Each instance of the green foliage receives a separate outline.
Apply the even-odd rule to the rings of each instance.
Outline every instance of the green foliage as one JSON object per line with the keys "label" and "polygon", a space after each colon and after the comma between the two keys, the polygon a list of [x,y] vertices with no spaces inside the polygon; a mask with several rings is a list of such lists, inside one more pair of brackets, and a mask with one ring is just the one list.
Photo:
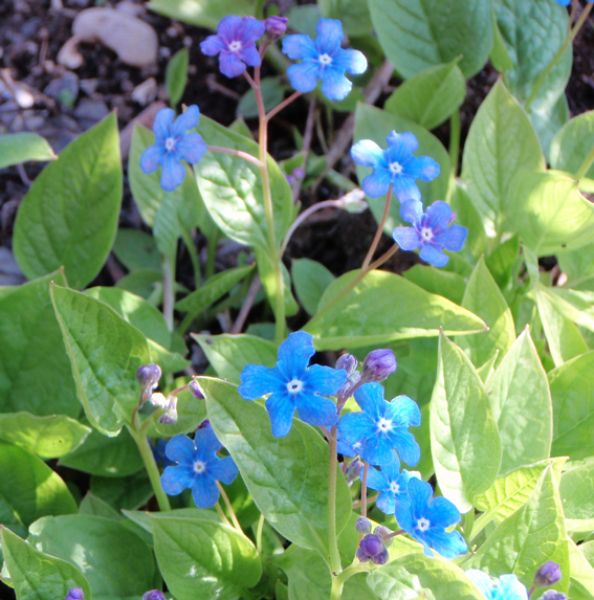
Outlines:
{"label": "green foliage", "polygon": [[53,160],[57,158],[52,149],[44,138],[36,134],[27,132],[20,132],[22,133],[0,135],[0,169],[17,164],[30,161],[46,161]]}
{"label": "green foliage", "polygon": [[253,3],[248,0],[219,0],[215,3],[210,0],[150,0],[148,8],[155,12],[174,19],[193,25],[214,29],[220,20],[225,16],[230,14],[237,15],[253,15]]}
{"label": "green foliage", "polygon": [[[594,111],[590,111],[574,117],[562,127],[552,141],[550,149],[550,160],[553,168],[576,174],[585,159],[594,148],[592,140],[594,136]],[[586,176],[594,179],[594,163],[587,170]]]}
{"label": "green foliage", "polygon": [[172,105],[176,105],[181,100],[187,83],[189,59],[189,49],[183,48],[174,54],[168,63],[165,75],[165,83],[168,95]]}
{"label": "green foliage", "polygon": [[296,293],[302,306],[311,315],[315,314],[321,298],[325,290],[332,282],[335,278],[331,272],[321,263],[308,259],[294,259],[292,262],[291,271]]}

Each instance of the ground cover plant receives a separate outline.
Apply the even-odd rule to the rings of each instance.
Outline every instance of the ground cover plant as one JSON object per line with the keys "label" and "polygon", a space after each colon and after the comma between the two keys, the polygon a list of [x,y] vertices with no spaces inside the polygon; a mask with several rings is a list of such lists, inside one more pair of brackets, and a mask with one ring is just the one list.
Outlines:
{"label": "ground cover plant", "polygon": [[[150,0],[148,11],[196,27],[186,46],[166,58],[163,94],[122,132],[113,111],[58,151],[32,131],[0,134],[0,176],[31,184],[18,204],[8,251],[26,282],[0,287],[0,534],[2,597],[55,600],[243,598],[250,599],[594,599],[594,111],[569,111],[568,96],[575,47],[592,32],[591,1],[452,0],[321,0],[316,4],[189,0]],[[109,26],[86,37],[83,20],[113,24],[136,18],[136,32],[146,25],[137,12],[100,6],[80,12],[60,53],[70,70],[80,68],[77,56],[104,43],[122,61],[140,68],[134,50],[109,37]],[[343,262],[315,260],[317,246],[338,248],[340,223],[348,223],[347,245],[355,249]],[[213,119],[203,107],[216,92],[235,99],[237,117]],[[192,57],[211,73],[208,95],[192,92]],[[42,166],[31,182],[22,163]]]}

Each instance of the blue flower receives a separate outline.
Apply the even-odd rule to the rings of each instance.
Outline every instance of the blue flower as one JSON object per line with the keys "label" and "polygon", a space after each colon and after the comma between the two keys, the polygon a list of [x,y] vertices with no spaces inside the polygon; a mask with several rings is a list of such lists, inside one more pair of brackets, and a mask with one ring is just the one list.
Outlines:
{"label": "blue flower", "polygon": [[64,600],[84,600],[85,594],[84,596],[84,592],[82,588],[70,588],[67,593]]}
{"label": "blue flower", "polygon": [[219,492],[216,481],[228,484],[232,483],[238,473],[237,467],[230,457],[219,458],[216,453],[222,448],[211,427],[207,426],[198,430],[195,435],[194,441],[187,436],[179,435],[172,438],[168,443],[165,451],[167,458],[178,465],[166,467],[161,477],[161,483],[164,490],[170,496],[179,495],[184,489],[191,489],[195,504],[200,508],[212,508],[219,499]]}
{"label": "blue flower", "polygon": [[341,101],[349,94],[352,88],[352,83],[344,74],[358,75],[364,73],[367,68],[367,61],[364,55],[358,50],[341,48],[343,37],[343,31],[341,21],[332,19],[319,19],[317,26],[317,40],[303,34],[288,35],[283,39],[282,50],[290,59],[302,61],[290,66],[287,71],[287,75],[293,88],[299,92],[306,93],[313,91],[321,80],[321,91],[329,99],[333,101]]}
{"label": "blue flower", "polygon": [[299,331],[290,334],[280,346],[276,365],[273,369],[259,365],[248,365],[242,370],[239,392],[246,400],[254,400],[268,395],[266,406],[270,416],[273,436],[282,437],[288,434],[291,428],[293,415],[296,409],[302,420],[313,425],[331,427],[337,422],[337,409],[335,403],[324,397],[334,395],[346,381],[347,375],[344,370],[318,365],[308,366],[310,359],[315,352],[312,335]]}
{"label": "blue flower", "polygon": [[163,108],[158,112],[154,121],[153,130],[155,134],[155,144],[147,148],[141,156],[141,167],[144,173],[151,173],[162,165],[161,186],[164,190],[171,191],[180,186],[186,176],[186,170],[182,161],[186,161],[192,165],[198,162],[207,150],[207,145],[198,133],[187,133],[188,130],[193,129],[198,125],[200,113],[198,106],[193,105],[176,118],[173,110],[169,108]]}
{"label": "blue flower", "polygon": [[408,498],[408,482],[411,476],[406,470],[400,471],[398,460],[382,466],[381,470],[373,468],[369,469],[367,480],[367,486],[372,489],[380,492],[376,505],[381,511],[387,514],[394,514],[396,505],[399,502]]}
{"label": "blue flower", "polygon": [[411,223],[413,227],[396,227],[393,232],[393,239],[404,250],[410,251],[420,248],[420,257],[426,262],[436,267],[444,267],[450,259],[442,250],[457,252],[463,248],[467,234],[467,229],[460,225],[452,225],[455,216],[451,208],[446,202],[436,201],[423,212],[421,203],[416,201],[407,201],[401,207],[401,216],[406,222]]}
{"label": "blue flower", "polygon": [[373,465],[384,465],[392,463],[399,458],[410,465],[416,464],[420,457],[420,448],[412,433],[408,431],[409,426],[420,426],[420,411],[418,405],[409,397],[401,395],[389,402],[384,399],[382,386],[378,383],[368,383],[359,388],[353,396],[364,412],[349,413],[343,416],[338,425],[338,431],[343,447],[356,447],[362,459]]}
{"label": "blue flower", "polygon": [[265,33],[265,24],[252,17],[227,16],[222,19],[217,27],[217,33],[206,38],[200,45],[202,53],[208,56],[214,56],[219,55],[219,68],[222,74],[229,78],[233,78],[242,74],[248,66],[257,67],[261,65],[261,57],[255,43]]}
{"label": "blue flower", "polygon": [[408,499],[397,503],[395,514],[400,527],[424,546],[426,555],[432,556],[432,548],[448,559],[467,552],[466,542],[458,531],[445,531],[460,521],[460,514],[454,504],[442,497],[432,498],[433,491],[431,485],[415,477],[411,477],[408,483]]}
{"label": "blue flower", "polygon": [[518,579],[515,575],[511,574],[503,575],[496,580],[480,570],[472,569],[465,572],[467,576],[481,592],[484,596],[486,600],[528,600],[529,596],[526,588]]}
{"label": "blue flower", "polygon": [[431,181],[440,175],[440,166],[436,161],[427,156],[413,156],[419,145],[415,135],[407,131],[400,134],[393,130],[387,137],[388,146],[384,151],[373,141],[368,139],[357,142],[351,149],[351,157],[356,164],[372,168],[372,173],[363,179],[362,188],[369,197],[376,198],[386,195],[391,185],[395,194],[401,202],[412,199],[420,201],[421,195],[415,180]]}

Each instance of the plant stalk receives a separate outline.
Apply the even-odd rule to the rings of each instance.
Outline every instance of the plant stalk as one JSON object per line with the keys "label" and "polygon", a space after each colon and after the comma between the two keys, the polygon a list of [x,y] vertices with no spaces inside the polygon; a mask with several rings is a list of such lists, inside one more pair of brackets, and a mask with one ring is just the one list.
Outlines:
{"label": "plant stalk", "polygon": [[594,161],[594,146],[586,157],[578,169],[575,175],[575,179],[579,181],[581,179],[586,175],[590,167]]}
{"label": "plant stalk", "polygon": [[389,216],[393,192],[392,187],[390,184],[386,197],[383,215],[378,225],[373,239],[368,251],[362,264],[361,269],[365,270],[371,262],[376,251],[382,236],[386,222]]}
{"label": "plant stalk", "polygon": [[333,583],[335,579],[335,575],[339,574],[342,568],[338,547],[337,531],[336,526],[336,511],[337,477],[338,462],[337,451],[337,428],[335,425],[330,432],[329,447],[330,456],[329,461],[328,484],[328,537],[329,555],[331,571],[333,575]]}

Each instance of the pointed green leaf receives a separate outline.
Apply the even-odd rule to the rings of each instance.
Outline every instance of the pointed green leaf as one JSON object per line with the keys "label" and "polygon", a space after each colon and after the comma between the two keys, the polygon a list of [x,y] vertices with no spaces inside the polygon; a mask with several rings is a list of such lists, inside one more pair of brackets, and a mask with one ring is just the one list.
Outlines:
{"label": "pointed green leaf", "polygon": [[[558,169],[574,174],[578,171],[584,160],[594,148],[594,111],[589,111],[579,115],[567,122],[551,142],[550,153],[551,164],[553,168]],[[594,164],[591,164],[586,174],[587,177],[594,178]]]}
{"label": "pointed green leaf", "polygon": [[495,419],[482,383],[474,367],[461,349],[442,335],[440,341],[437,379],[431,400],[430,415],[431,448],[436,477],[443,495],[454,503],[462,513],[470,510],[474,496],[488,489],[495,479],[501,462],[501,447]]}
{"label": "pointed green leaf", "polygon": [[321,263],[305,258],[300,259],[293,259],[291,266],[291,271],[297,296],[300,302],[307,312],[311,315],[315,314],[320,300],[325,290],[335,278],[333,274]]}
{"label": "pointed green leaf", "polygon": [[570,588],[568,597],[572,600],[594,600],[594,567],[589,563],[582,550],[583,545],[578,546],[570,538],[569,542],[570,574]]}
{"label": "pointed green leaf", "polygon": [[575,531],[582,531],[588,534],[594,530],[594,457],[589,457],[580,461],[571,461],[567,464],[562,476],[560,484],[560,492],[568,529]]}
{"label": "pointed green leaf", "polygon": [[42,276],[64,266],[68,282],[75,287],[82,287],[94,279],[103,265],[115,240],[122,195],[122,175],[116,115],[112,114],[80,136],[62,151],[58,159],[47,166],[35,180],[20,206],[16,221],[13,241],[15,257],[24,273],[30,278]]}
{"label": "pointed green leaf", "polygon": [[254,16],[254,4],[249,0],[219,0],[213,3],[209,0],[176,0],[150,0],[148,8],[155,12],[180,21],[201,27],[215,29],[222,18],[230,14],[242,16],[247,15]]}
{"label": "pointed green leaf", "polygon": [[176,105],[182,98],[186,86],[188,75],[189,51],[187,48],[183,48],[172,56],[167,65],[165,76],[165,83],[168,95],[172,105]]}
{"label": "pointed green leaf", "polygon": [[49,161],[58,158],[48,143],[44,138],[34,133],[26,132],[0,135],[0,169],[17,164],[30,161]]}

